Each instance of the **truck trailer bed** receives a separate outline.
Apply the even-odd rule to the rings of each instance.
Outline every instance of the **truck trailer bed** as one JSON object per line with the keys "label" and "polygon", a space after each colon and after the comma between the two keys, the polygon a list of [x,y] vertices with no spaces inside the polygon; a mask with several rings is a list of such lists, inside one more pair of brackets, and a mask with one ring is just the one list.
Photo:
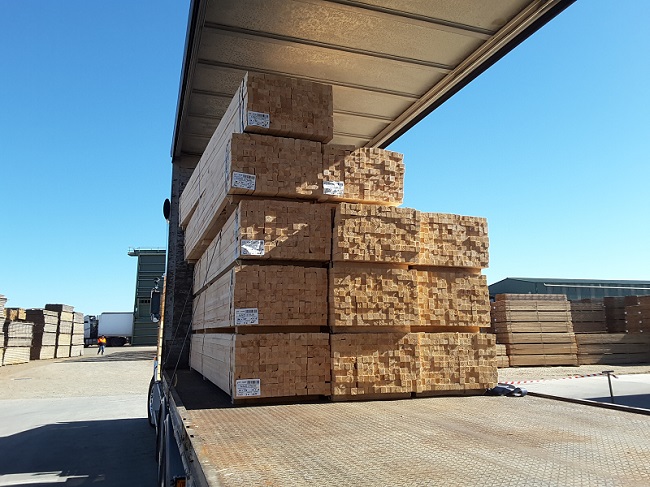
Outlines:
{"label": "truck trailer bed", "polygon": [[527,396],[523,398],[480,396],[423,398],[387,401],[240,406],[231,405],[227,396],[197,373],[188,370],[178,372],[171,410],[179,425],[177,433],[209,486],[369,485],[414,486],[486,485],[609,486],[650,485],[650,423],[647,416]]}

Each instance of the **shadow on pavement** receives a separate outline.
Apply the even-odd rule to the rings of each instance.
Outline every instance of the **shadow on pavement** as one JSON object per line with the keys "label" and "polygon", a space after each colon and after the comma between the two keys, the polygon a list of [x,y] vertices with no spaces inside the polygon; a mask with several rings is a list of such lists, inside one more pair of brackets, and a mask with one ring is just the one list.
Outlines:
{"label": "shadow on pavement", "polygon": [[156,351],[149,351],[141,350],[139,351],[135,350],[131,351],[108,352],[104,355],[97,355],[96,352],[82,357],[74,358],[75,362],[104,362],[127,361],[153,361],[156,355]]}
{"label": "shadow on pavement", "polygon": [[[625,395],[615,396],[614,399],[613,404],[624,406],[646,409],[650,409],[650,394],[638,394],[636,395]],[[612,404],[611,396],[601,397],[585,398],[585,399],[602,403]]]}
{"label": "shadow on pavement", "polygon": [[52,424],[0,438],[0,485],[42,487],[54,485],[87,486],[99,484],[105,487],[144,486],[156,484],[157,470],[155,458],[155,434],[145,418],[98,421],[84,421]]}

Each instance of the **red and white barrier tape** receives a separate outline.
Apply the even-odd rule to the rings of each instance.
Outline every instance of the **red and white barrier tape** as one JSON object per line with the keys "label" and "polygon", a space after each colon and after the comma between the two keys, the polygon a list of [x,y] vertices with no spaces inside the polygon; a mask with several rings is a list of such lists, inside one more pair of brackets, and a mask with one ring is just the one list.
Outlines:
{"label": "red and white barrier tape", "polygon": [[601,376],[605,376],[608,374],[600,373],[592,373],[594,374],[578,375],[558,378],[546,379],[531,380],[511,381],[500,381],[499,384],[504,384],[515,385],[531,383],[537,383],[552,380],[559,380],[576,379],[590,377]]}

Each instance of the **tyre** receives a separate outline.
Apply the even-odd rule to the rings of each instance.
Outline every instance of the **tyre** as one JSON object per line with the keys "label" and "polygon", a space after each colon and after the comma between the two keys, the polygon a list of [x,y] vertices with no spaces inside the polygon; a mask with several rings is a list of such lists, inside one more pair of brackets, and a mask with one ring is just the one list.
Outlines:
{"label": "tyre", "polygon": [[152,376],[149,387],[148,394],[148,406],[147,408],[149,425],[155,428],[154,413],[152,409],[153,405],[153,398],[155,382]]}

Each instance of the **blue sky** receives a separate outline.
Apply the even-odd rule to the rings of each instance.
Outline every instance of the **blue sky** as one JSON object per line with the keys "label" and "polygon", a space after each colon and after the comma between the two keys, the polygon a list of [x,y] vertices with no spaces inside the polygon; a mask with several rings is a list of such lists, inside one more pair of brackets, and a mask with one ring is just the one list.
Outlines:
{"label": "blue sky", "polygon": [[[0,293],[10,298],[6,306],[41,307],[46,303],[67,303],[86,313],[132,310],[137,259],[127,256],[128,247],[166,247],[167,228],[160,209],[170,190],[170,146],[172,137],[189,1],[0,0],[0,197],[3,220],[0,232]],[[650,6],[646,1],[579,0],[390,147],[406,155],[405,205],[424,211],[456,213],[488,217],[492,263],[486,271],[489,283],[510,276],[650,280],[648,197],[650,174],[650,94],[646,85],[650,75],[650,37],[646,35]]]}

